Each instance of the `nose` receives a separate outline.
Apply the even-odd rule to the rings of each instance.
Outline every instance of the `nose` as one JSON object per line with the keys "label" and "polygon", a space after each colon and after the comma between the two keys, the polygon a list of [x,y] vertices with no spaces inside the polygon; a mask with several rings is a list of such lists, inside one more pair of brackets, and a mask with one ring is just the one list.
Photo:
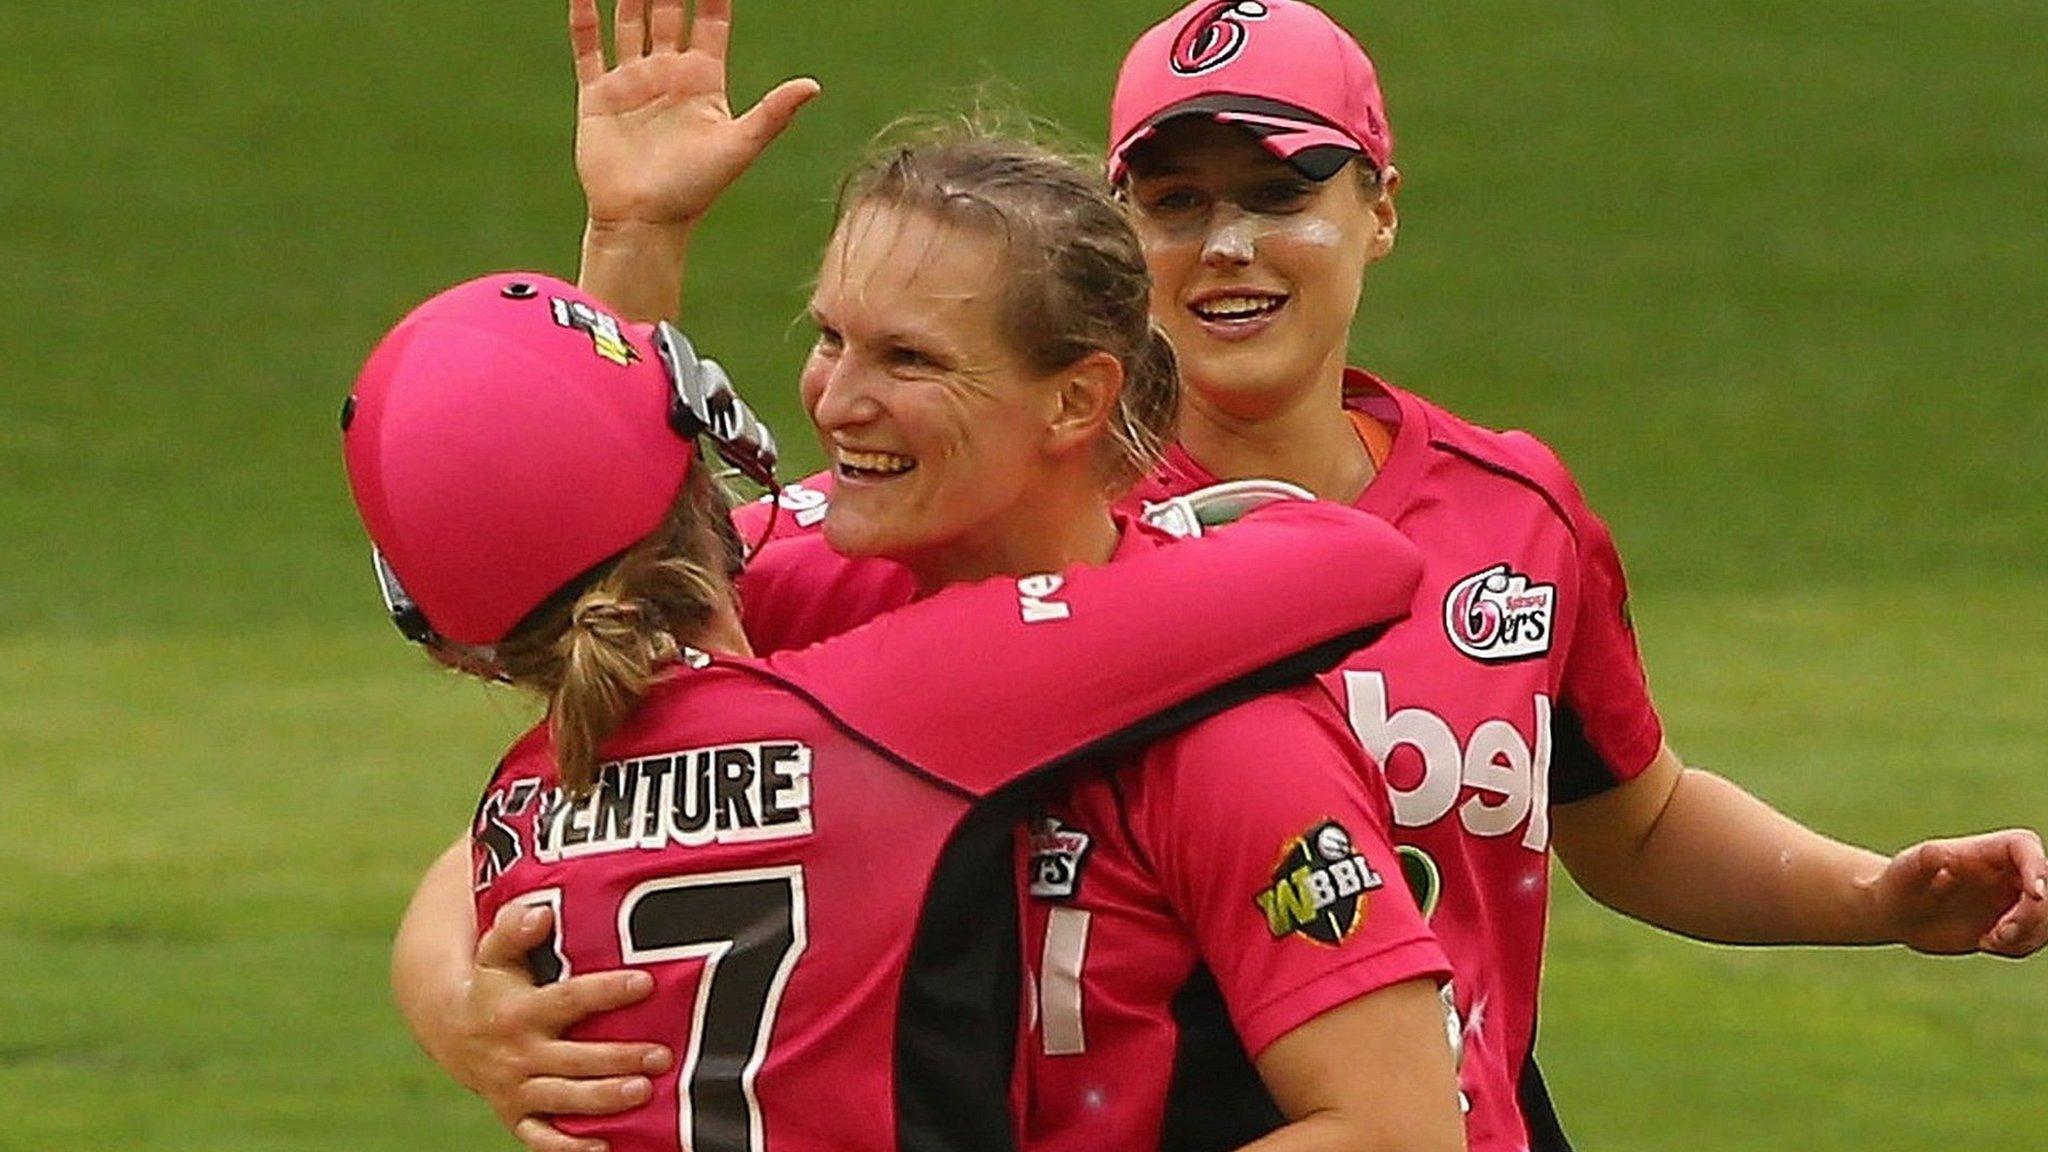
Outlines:
{"label": "nose", "polygon": [[1248,264],[1254,259],[1258,220],[1235,205],[1224,205],[1213,215],[1202,249],[1202,262],[1213,267],[1240,267]]}
{"label": "nose", "polygon": [[814,355],[803,376],[801,389],[805,406],[816,429],[822,432],[858,426],[879,416],[880,406],[863,372],[851,356],[842,354],[831,358]]}

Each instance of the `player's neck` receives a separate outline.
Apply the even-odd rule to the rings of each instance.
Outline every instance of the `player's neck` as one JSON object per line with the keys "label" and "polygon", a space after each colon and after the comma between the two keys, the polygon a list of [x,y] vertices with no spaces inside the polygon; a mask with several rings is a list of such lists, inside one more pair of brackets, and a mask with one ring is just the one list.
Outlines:
{"label": "player's neck", "polygon": [[1341,364],[1329,384],[1266,404],[1221,406],[1191,387],[1186,391],[1179,429],[1180,443],[1196,462],[1220,480],[1260,477],[1286,480],[1309,490],[1321,498],[1344,503],[1355,502],[1375,474],[1371,455],[1342,405]]}
{"label": "player's neck", "polygon": [[922,553],[895,557],[911,570],[923,591],[1000,576],[1019,576],[1056,572],[1077,564],[1105,564],[1115,552],[1120,536],[1097,479],[1090,477],[1057,490],[1042,488],[1025,495],[1015,506]]}
{"label": "player's neck", "polygon": [[717,655],[752,657],[754,652],[742,626],[735,604],[727,597],[708,618],[700,624],[691,637],[682,641],[691,647]]}

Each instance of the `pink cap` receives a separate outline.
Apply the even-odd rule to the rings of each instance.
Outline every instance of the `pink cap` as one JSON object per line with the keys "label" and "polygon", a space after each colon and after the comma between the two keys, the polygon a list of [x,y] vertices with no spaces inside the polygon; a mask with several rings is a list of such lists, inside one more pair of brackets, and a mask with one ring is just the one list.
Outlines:
{"label": "pink cap", "polygon": [[1113,97],[1110,124],[1109,175],[1114,182],[1125,177],[1127,152],[1169,118],[1202,113],[1249,130],[1270,151],[1314,179],[1326,179],[1360,153],[1377,169],[1390,162],[1393,141],[1373,63],[1355,39],[1319,8],[1299,0],[1195,0],[1141,36],[1125,58]]}
{"label": "pink cap", "polygon": [[671,387],[647,327],[623,324],[591,296],[541,273],[505,273],[470,281],[431,298],[402,320],[373,350],[343,411],[344,454],[350,485],[367,532],[435,632],[470,645],[494,644],[556,591],[652,532],[674,501],[694,452],[694,442],[673,430],[668,420]]}

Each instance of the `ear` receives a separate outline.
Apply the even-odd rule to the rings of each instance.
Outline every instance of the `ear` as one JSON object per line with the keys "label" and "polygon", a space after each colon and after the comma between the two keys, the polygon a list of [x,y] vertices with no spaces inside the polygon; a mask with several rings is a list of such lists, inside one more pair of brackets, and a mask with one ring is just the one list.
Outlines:
{"label": "ear", "polygon": [[1382,173],[1377,196],[1367,207],[1375,222],[1369,249],[1369,262],[1382,258],[1393,249],[1398,231],[1398,215],[1395,205],[1395,198],[1401,184],[1402,177],[1397,167],[1389,163]]}
{"label": "ear", "polygon": [[1105,427],[1115,414],[1124,381],[1124,369],[1120,360],[1106,351],[1098,350],[1090,353],[1054,374],[1046,448],[1050,454],[1063,456],[1079,451],[1093,451]]}

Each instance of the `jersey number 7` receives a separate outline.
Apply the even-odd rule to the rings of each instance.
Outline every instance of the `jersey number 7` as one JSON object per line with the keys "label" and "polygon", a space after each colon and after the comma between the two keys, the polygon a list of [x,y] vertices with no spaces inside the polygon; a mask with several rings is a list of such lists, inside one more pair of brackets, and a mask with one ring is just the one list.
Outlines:
{"label": "jersey number 7", "polygon": [[[624,896],[617,915],[620,955],[627,965],[648,965],[691,960],[702,960],[687,1039],[678,1071],[678,1147],[698,1152],[762,1152],[763,1125],[753,1080],[765,1058],[782,994],[807,941],[804,879],[801,867],[790,866],[733,872],[665,877],[639,883]],[[558,946],[532,957],[536,977],[544,983],[570,975],[566,948]],[[559,889],[527,894],[527,900],[559,904]]]}

